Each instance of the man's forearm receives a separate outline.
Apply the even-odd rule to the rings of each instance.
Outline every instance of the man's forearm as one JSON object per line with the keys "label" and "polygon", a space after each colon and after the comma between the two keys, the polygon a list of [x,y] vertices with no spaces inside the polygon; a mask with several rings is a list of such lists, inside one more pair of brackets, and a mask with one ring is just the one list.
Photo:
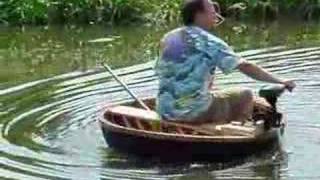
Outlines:
{"label": "man's forearm", "polygon": [[240,71],[254,79],[266,82],[272,83],[276,83],[283,84],[283,81],[280,79],[275,77],[270,73],[261,68],[256,65],[245,61],[246,62],[241,63],[238,68],[239,68]]}

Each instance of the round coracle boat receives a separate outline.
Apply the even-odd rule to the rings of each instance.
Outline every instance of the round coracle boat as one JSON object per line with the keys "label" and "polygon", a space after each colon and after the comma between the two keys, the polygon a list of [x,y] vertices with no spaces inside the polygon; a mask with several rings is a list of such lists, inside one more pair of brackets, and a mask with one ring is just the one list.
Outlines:
{"label": "round coracle boat", "polygon": [[[199,160],[222,159],[220,158],[248,155],[258,151],[265,150],[278,143],[284,131],[285,125],[282,119],[282,114],[277,112],[275,107],[276,99],[269,106],[263,101],[255,103],[253,120],[243,123],[235,122],[231,122],[227,124],[200,124],[196,125],[175,123],[161,120],[155,111],[150,111],[138,108],[138,103],[134,102],[124,105],[120,105],[107,107],[103,113],[99,116],[99,121],[106,141],[110,147],[123,152],[132,153],[144,156],[154,156],[166,158],[177,158],[181,157],[185,159]],[[155,99],[149,98],[143,100],[149,107],[154,108],[155,104]],[[266,98],[270,103],[272,98]]]}

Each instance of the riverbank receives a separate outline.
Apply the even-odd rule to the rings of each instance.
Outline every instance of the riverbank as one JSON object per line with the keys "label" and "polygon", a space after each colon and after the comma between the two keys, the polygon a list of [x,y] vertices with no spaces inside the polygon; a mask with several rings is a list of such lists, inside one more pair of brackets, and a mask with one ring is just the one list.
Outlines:
{"label": "riverbank", "polygon": [[[133,1],[127,0],[105,0],[95,1],[79,0],[75,1],[67,0],[59,0],[44,1],[32,0],[30,1],[8,1],[0,3],[0,24],[11,25],[32,24],[36,25],[53,24],[64,24],[68,23],[77,24],[117,24],[140,23],[148,23],[154,25],[162,25],[168,23],[175,23],[179,21],[178,14],[181,0],[137,0]],[[268,20],[277,19],[284,16],[292,18],[308,20],[320,20],[320,1],[308,0],[303,1],[297,0],[247,0],[243,1],[239,0],[218,0],[222,8],[223,14],[228,17],[241,20],[246,19],[254,19],[258,18],[264,20]]]}

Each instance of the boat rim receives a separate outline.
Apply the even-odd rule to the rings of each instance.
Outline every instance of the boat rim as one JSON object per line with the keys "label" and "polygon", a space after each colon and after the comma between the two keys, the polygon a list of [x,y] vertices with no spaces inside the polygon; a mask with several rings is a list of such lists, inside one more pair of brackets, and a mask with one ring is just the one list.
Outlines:
{"label": "boat rim", "polygon": [[[106,110],[99,112],[98,120],[103,129],[114,132],[133,136],[137,136],[147,138],[161,140],[170,140],[184,142],[209,142],[214,143],[212,142],[221,143],[244,143],[263,142],[267,140],[272,139],[276,137],[280,128],[272,128],[264,133],[260,135],[256,136],[230,136],[232,135],[224,136],[220,136],[198,135],[176,134],[170,133],[160,132],[137,129],[122,126],[111,122],[105,118],[105,113],[108,111]],[[165,122],[169,124],[171,122]]]}

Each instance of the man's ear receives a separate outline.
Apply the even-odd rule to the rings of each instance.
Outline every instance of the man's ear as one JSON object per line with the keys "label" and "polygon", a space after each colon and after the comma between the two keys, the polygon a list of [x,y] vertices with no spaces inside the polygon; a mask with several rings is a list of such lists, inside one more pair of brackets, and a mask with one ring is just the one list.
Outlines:
{"label": "man's ear", "polygon": [[159,49],[162,51],[164,48],[165,44],[165,40],[163,39],[161,39],[159,45]]}

